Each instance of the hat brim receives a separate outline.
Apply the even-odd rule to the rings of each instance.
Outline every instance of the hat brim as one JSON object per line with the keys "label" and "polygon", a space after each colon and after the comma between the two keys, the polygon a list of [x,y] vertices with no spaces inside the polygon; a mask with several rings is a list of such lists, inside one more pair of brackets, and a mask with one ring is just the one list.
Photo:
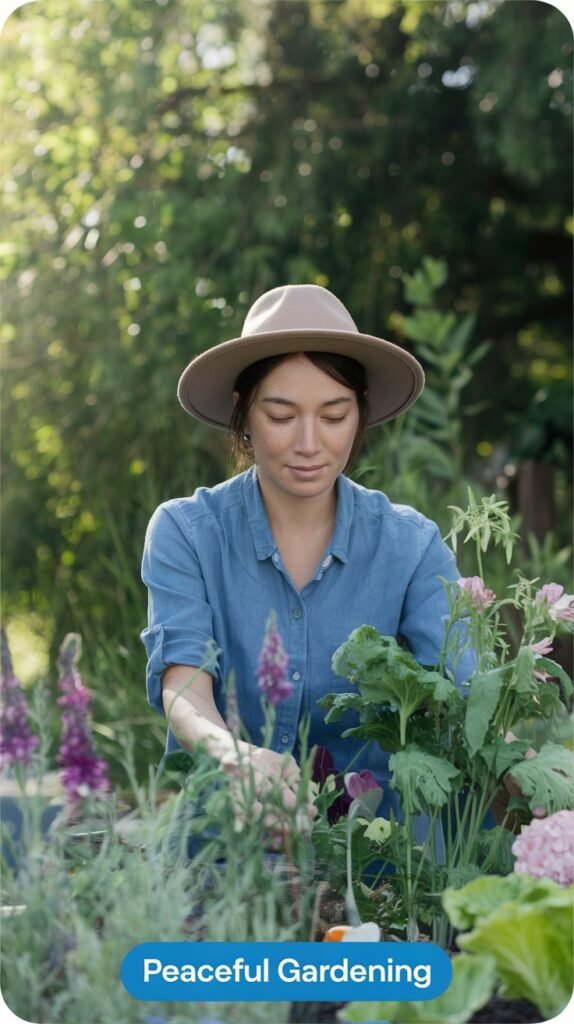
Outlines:
{"label": "hat brim", "polygon": [[396,417],[415,402],[424,387],[424,373],[422,367],[412,355],[391,342],[373,336],[352,332],[314,329],[309,331],[287,330],[260,333],[234,339],[220,344],[198,356],[184,370],[178,383],[178,400],[189,414],[206,423],[219,428],[228,428],[233,410],[233,390],[238,374],[252,363],[271,356],[308,351],[332,352],[353,358],[364,366],[367,376],[369,415],[367,425],[371,427]]}

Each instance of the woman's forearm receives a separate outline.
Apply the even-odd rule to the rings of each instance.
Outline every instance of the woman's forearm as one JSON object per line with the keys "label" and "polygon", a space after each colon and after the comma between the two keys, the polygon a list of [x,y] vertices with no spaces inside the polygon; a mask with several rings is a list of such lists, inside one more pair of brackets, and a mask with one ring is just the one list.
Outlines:
{"label": "woman's forearm", "polygon": [[211,755],[224,764],[237,759],[238,754],[249,754],[249,745],[236,739],[231,733],[218,710],[213,696],[212,679],[207,672],[188,666],[176,665],[170,667],[164,674],[162,680],[162,695],[164,710],[170,727],[181,744],[191,750],[198,744],[204,745]]}

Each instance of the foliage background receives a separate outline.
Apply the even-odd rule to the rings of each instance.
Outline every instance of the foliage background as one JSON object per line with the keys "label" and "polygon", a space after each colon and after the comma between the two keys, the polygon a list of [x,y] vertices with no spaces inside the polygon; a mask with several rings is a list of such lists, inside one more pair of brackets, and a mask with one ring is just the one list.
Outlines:
{"label": "foliage background", "polygon": [[[448,501],[463,504],[465,480],[506,493],[518,511],[517,481],[524,460],[549,463],[555,470],[556,529],[538,564],[564,572],[569,538],[571,424],[572,30],[561,12],[542,2],[347,0],[44,0],[13,13],[0,40],[0,73],[4,95],[2,178],[4,233],[0,248],[3,277],[3,601],[13,638],[40,659],[25,664],[31,678],[70,629],[84,635],[84,671],[95,691],[97,728],[109,754],[123,746],[127,730],[135,731],[140,764],[160,756],[163,725],[144,706],[144,654],[137,637],[146,615],[138,564],[147,520],[159,500],[219,481],[229,470],[225,437],[187,418],[174,399],[179,372],[194,354],[240,332],[245,313],[260,292],[286,281],[325,284],[345,302],[362,331],[396,339],[418,353],[429,371],[428,404],[404,422],[373,431],[356,476],[442,521]],[[435,330],[413,328],[413,276],[427,256],[444,264],[418,311],[435,310]]]}

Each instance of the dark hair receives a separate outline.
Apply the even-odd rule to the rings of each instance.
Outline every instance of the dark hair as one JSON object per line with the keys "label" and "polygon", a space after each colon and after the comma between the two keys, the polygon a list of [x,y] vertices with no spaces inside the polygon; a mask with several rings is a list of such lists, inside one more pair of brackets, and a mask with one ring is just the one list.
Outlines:
{"label": "dark hair", "polygon": [[231,445],[235,472],[240,472],[252,465],[254,460],[251,442],[246,432],[247,420],[258,385],[274,368],[295,355],[305,355],[315,366],[337,382],[353,390],[356,396],[359,414],[359,423],[345,471],[350,465],[361,446],[367,426],[368,413],[367,386],[366,372],[362,364],[348,356],[325,352],[310,351],[285,354],[267,357],[248,366],[240,373],[235,382],[234,389],[239,396],[235,404],[230,423]]}

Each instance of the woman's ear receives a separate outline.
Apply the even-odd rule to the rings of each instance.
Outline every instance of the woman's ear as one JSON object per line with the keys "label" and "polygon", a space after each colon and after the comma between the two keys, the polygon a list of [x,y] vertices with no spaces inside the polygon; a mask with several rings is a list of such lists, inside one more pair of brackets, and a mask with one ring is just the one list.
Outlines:
{"label": "woman's ear", "polygon": [[236,405],[239,399],[239,392],[235,389],[232,393],[232,397],[234,405]]}

